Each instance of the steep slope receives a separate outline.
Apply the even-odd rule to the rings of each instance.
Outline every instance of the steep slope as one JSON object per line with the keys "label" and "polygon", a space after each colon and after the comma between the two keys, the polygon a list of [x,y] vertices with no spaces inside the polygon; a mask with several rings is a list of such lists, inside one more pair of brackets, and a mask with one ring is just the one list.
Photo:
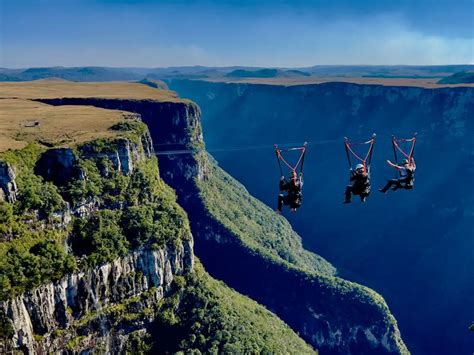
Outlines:
{"label": "steep slope", "polygon": [[233,291],[223,283],[212,279],[204,270],[198,262],[195,270],[185,278],[184,282],[169,303],[177,299],[178,305],[175,310],[170,307],[168,312],[162,312],[157,321],[153,324],[151,333],[152,353],[162,354],[183,351],[190,353],[194,352],[227,354],[261,353],[284,354],[311,354],[315,352],[285,324],[270,312],[251,300]]}
{"label": "steep slope", "polygon": [[[194,104],[175,102],[160,103],[155,101],[106,98],[73,98],[41,99],[42,102],[54,105],[87,105],[109,109],[121,109],[139,114],[148,127],[157,146],[171,150],[189,149],[188,154],[165,154],[159,158],[164,180],[176,189],[179,203],[188,211],[193,233],[197,241],[196,250],[206,268],[231,286],[266,305],[301,334],[301,336],[316,347],[329,353],[407,353],[394,319],[382,298],[371,290],[329,275],[333,273],[333,268],[320,258],[301,250],[300,243],[292,232],[277,238],[294,239],[288,243],[294,247],[289,255],[280,255],[281,247],[268,248],[272,233],[262,238],[254,237],[242,223],[248,234],[236,233],[225,226],[226,220],[211,214],[203,202],[199,182],[224,177],[219,170],[215,173],[204,152],[189,154],[193,151],[200,151],[203,145],[199,111]],[[237,200],[243,196],[245,200],[255,202],[249,195],[240,193],[231,197]],[[256,220],[268,219],[269,209],[261,216],[256,215]],[[316,261],[312,271],[308,270],[308,260]],[[281,219],[275,219],[272,213],[271,221],[281,224]],[[268,234],[268,227],[260,230]],[[245,209],[238,211],[245,216]],[[226,181],[233,181],[228,176]]]}
{"label": "steep slope", "polygon": [[[474,348],[474,339],[465,329],[474,316],[472,272],[474,257],[470,239],[473,211],[472,181],[474,170],[472,166],[474,94],[473,88],[428,89],[408,87],[390,87],[336,83],[287,87],[270,85],[222,84],[194,81],[172,81],[169,86],[185,97],[193,99],[202,107],[206,145],[222,167],[246,186],[252,194],[271,206],[275,204],[278,170],[271,146],[276,143],[311,141],[305,164],[304,204],[297,214],[288,217],[297,232],[303,236],[305,245],[327,257],[338,269],[340,274],[372,287],[384,295],[397,319],[411,351],[418,354],[469,352]],[[354,139],[365,139],[373,132],[377,132],[373,170],[374,192],[364,206],[356,202],[349,206],[341,206],[343,190],[347,182],[347,164],[342,142],[344,135]],[[393,174],[384,161],[393,157],[390,135],[408,136],[418,131],[417,161],[418,169],[415,190],[382,195],[375,191]],[[224,152],[225,148],[249,147],[262,146],[269,148]]]}
{"label": "steep slope", "polygon": [[[279,353],[315,353],[312,349],[276,316],[259,305],[212,279],[199,267],[194,271],[193,242],[185,212],[176,204],[175,194],[161,179],[148,130],[136,114],[86,107],[55,107],[28,100],[1,98],[0,102],[1,124],[8,128],[25,119],[38,119],[42,122],[20,135],[13,131],[1,132],[26,148],[0,152],[0,352],[21,351],[32,353],[81,352],[133,353],[150,351],[152,342],[155,346],[154,352],[165,353],[170,346],[181,349],[257,352],[268,351]],[[46,83],[44,92],[37,83],[32,87],[24,83],[25,90],[46,95],[55,88]],[[179,316],[180,324],[186,324],[194,332],[185,332],[174,320]],[[58,133],[54,129],[58,124],[63,128]],[[21,94],[21,85],[14,90]],[[154,342],[151,333],[160,341]]]}
{"label": "steep slope", "polygon": [[229,231],[251,250],[270,260],[285,264],[289,267],[295,266],[303,270],[329,276],[334,276],[336,272],[335,268],[320,256],[304,249],[301,242],[301,238],[294,232],[286,219],[279,216],[266,205],[251,196],[243,186],[217,166],[211,157],[211,163],[207,162],[205,179],[197,180],[197,186],[200,192],[200,196],[207,211]]}

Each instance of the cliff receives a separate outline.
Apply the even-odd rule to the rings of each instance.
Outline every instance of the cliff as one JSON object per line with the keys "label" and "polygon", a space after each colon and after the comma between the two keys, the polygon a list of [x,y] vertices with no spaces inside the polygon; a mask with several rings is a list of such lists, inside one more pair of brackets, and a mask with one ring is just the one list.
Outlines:
{"label": "cliff", "polygon": [[[334,268],[325,260],[302,249],[300,238],[292,233],[286,234],[286,222],[270,209],[251,197],[243,187],[208,159],[203,153],[194,157],[161,159],[168,173],[164,176],[170,184],[190,187],[178,198],[190,217],[191,227],[197,241],[195,250],[210,273],[236,289],[270,308],[302,336],[308,342],[326,353],[408,353],[399,333],[396,322],[381,296],[369,289],[334,276]],[[274,229],[261,228],[251,224],[272,225]],[[192,176],[189,171],[201,172]]]}
{"label": "cliff", "polygon": [[[372,290],[333,276],[334,268],[322,258],[303,250],[300,239],[291,229],[286,221],[255,200],[235,181],[210,162],[205,152],[201,150],[203,146],[199,109],[194,104],[161,103],[146,101],[85,98],[63,98],[59,99],[41,99],[42,102],[54,105],[90,105],[107,109],[119,109],[138,113],[149,128],[156,146],[166,147],[166,150],[188,150],[191,154],[163,155],[160,159],[160,166],[164,180],[176,190],[179,203],[187,210],[196,244],[196,252],[209,272],[236,289],[270,308],[312,345],[329,353],[407,353],[395,321],[383,299]],[[250,219],[249,213],[253,213],[252,220],[258,226],[252,231],[244,221]],[[267,226],[272,223],[282,226],[271,231]],[[281,248],[282,243],[290,244],[292,248]],[[233,217],[234,227],[228,223]],[[225,199],[229,204],[222,204]]]}
{"label": "cliff", "polygon": [[189,271],[193,265],[192,241],[187,241],[177,247],[154,250],[139,250],[114,261],[86,271],[70,274],[56,282],[46,284],[0,304],[6,317],[11,321],[13,346],[34,353],[50,353],[68,349],[78,352],[89,349],[100,349],[107,353],[116,353],[124,349],[129,335],[134,332],[147,330],[144,327],[154,319],[153,309],[169,292],[173,277]]}
{"label": "cliff", "polygon": [[[337,267],[340,275],[371,287],[383,295],[396,318],[404,339],[411,351],[416,354],[451,353],[465,353],[474,348],[474,337],[462,330],[472,321],[474,305],[472,298],[472,269],[473,257],[470,238],[473,212],[473,139],[474,88],[463,87],[431,89],[412,87],[332,83],[290,86],[212,83],[203,81],[174,80],[168,84],[174,90],[198,103],[203,111],[203,127],[206,146],[223,169],[246,186],[250,193],[270,206],[275,205],[278,168],[271,147],[275,143],[310,141],[305,163],[304,204],[297,214],[288,216],[294,229],[303,237],[305,246],[323,255]],[[367,139],[373,132],[377,133],[372,170],[373,193],[362,206],[357,200],[348,206],[341,204],[348,176],[343,141],[344,135],[356,141]],[[382,195],[377,191],[394,173],[385,161],[393,158],[390,136],[409,137],[418,131],[418,141],[415,154],[417,165],[415,189]],[[226,148],[250,147],[263,146],[269,148],[225,152]],[[246,134],[234,134],[243,130]]]}
{"label": "cliff", "polygon": [[[191,234],[184,214],[174,200],[174,196],[160,180],[149,133],[145,126],[136,119],[112,127],[118,135],[108,140],[95,140],[75,146],[44,149],[34,143],[21,150],[0,153],[0,180],[6,197],[0,206],[3,213],[0,219],[1,245],[0,282],[2,286],[0,301],[3,349],[15,348],[34,353],[50,353],[67,349],[75,351],[102,349],[107,352],[117,352],[124,348],[131,333],[145,330],[145,326],[154,319],[153,309],[169,291],[174,277],[188,273],[192,270],[194,257]],[[167,221],[151,216],[149,222],[156,227],[145,236],[145,230],[139,219],[142,211],[137,209],[135,198],[140,199],[141,208],[151,208],[171,220]],[[134,231],[130,229],[129,223],[135,223]]]}
{"label": "cliff", "polygon": [[[20,350],[28,353],[93,352],[118,353],[157,352],[175,351],[232,352],[314,353],[313,349],[271,312],[209,277],[201,267],[194,269],[193,241],[185,212],[177,205],[175,194],[160,177],[150,133],[138,115],[120,111],[101,110],[86,106],[80,121],[67,121],[82,115],[79,107],[58,111],[46,104],[35,105],[28,99],[7,99],[17,113],[29,106],[37,110],[31,114],[53,113],[44,118],[45,131],[21,136],[27,145],[23,149],[0,152],[1,169],[0,180],[3,199],[0,204],[0,351]],[[130,100],[105,100],[101,101],[123,106],[128,102],[154,110],[161,105],[166,118],[181,126],[167,132],[177,136],[193,127],[192,118],[180,123],[179,117],[188,117],[195,107],[185,103]],[[63,141],[45,139],[53,137],[54,114],[62,111]],[[80,127],[86,119],[97,128],[111,118],[105,131],[97,130],[85,139]],[[160,131],[166,128],[161,121],[156,126]],[[12,107],[0,106],[0,111],[8,111]]]}

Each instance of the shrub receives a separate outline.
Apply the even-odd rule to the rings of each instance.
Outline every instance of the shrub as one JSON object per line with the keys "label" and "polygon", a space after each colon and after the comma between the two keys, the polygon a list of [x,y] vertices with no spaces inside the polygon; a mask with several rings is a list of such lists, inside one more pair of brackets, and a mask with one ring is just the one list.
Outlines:
{"label": "shrub", "polygon": [[120,211],[102,210],[96,213],[87,219],[83,218],[76,218],[74,222],[71,240],[72,246],[74,253],[80,256],[84,255],[88,256],[87,263],[90,266],[102,264],[109,262],[118,257],[126,255],[128,251],[129,244],[123,233],[121,228],[118,223]]}

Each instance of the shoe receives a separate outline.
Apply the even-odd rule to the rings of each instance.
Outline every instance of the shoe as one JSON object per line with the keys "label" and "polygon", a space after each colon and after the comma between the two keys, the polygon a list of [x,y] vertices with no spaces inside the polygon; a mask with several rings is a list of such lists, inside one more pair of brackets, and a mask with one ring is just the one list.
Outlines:
{"label": "shoe", "polygon": [[387,192],[387,190],[385,190],[382,188],[378,190],[380,192],[386,194]]}

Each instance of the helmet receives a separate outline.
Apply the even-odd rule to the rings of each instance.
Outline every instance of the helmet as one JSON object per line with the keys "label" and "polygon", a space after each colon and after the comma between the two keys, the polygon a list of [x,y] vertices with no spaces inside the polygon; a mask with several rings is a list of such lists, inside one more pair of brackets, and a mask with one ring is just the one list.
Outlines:
{"label": "helmet", "polygon": [[402,164],[404,165],[409,164],[409,160],[407,159],[403,159]]}
{"label": "helmet", "polygon": [[291,170],[289,173],[289,177],[291,178],[296,177],[297,174],[295,170]]}
{"label": "helmet", "polygon": [[363,164],[357,164],[356,166],[356,170],[364,169],[365,168]]}

